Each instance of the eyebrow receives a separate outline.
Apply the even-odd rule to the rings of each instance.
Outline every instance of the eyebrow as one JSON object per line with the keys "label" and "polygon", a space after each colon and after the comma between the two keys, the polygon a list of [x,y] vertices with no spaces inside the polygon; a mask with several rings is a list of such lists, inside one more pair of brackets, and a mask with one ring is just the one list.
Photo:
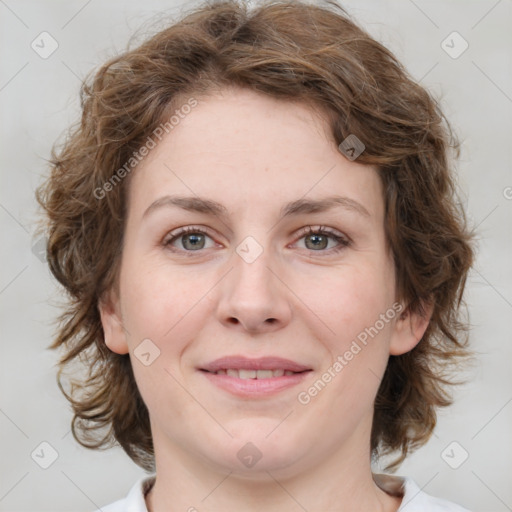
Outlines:
{"label": "eyebrow", "polygon": [[[335,195],[320,199],[306,199],[302,198],[288,203],[281,208],[279,216],[279,221],[286,217],[302,214],[317,213],[328,211],[336,207],[341,207],[345,209],[359,214],[365,217],[371,218],[369,211],[360,203],[348,197]],[[143,217],[161,208],[176,206],[188,211],[209,214],[219,218],[224,219],[228,217],[228,211],[226,207],[220,203],[209,199],[196,196],[175,196],[166,195],[155,200],[144,212]]]}

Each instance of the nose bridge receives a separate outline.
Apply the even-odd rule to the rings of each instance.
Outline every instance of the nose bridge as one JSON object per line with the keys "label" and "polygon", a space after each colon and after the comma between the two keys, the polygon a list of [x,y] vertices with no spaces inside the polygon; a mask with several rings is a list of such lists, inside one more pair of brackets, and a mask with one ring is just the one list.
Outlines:
{"label": "nose bridge", "polygon": [[290,316],[290,307],[285,288],[276,275],[276,258],[268,248],[269,244],[260,243],[254,236],[246,236],[235,248],[232,258],[233,269],[228,275],[223,287],[218,308],[219,320],[230,325],[239,324],[249,331],[267,330],[288,323]]}
{"label": "nose bridge", "polygon": [[234,271],[236,278],[236,282],[240,285],[237,290],[239,295],[243,297],[245,289],[259,290],[264,293],[269,292],[268,288],[272,285],[270,277],[273,276],[269,269],[272,264],[273,256],[269,248],[269,244],[262,245],[252,236],[247,236],[236,248],[233,256],[233,260],[235,267]]}

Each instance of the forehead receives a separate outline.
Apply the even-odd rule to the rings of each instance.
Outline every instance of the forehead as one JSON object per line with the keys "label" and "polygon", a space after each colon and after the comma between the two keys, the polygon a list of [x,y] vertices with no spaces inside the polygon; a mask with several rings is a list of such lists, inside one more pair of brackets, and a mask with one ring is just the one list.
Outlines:
{"label": "forehead", "polygon": [[[175,125],[166,138],[169,146],[180,146],[183,151],[189,153],[207,152],[211,159],[232,152],[231,158],[248,156],[271,150],[279,150],[277,154],[269,153],[268,157],[282,157],[284,151],[302,152],[312,158],[318,158],[318,154],[325,150],[325,145],[334,143],[325,116],[320,109],[310,106],[305,103],[279,99],[244,88],[229,87],[197,100],[197,105],[178,118],[174,116]],[[180,110],[180,104],[184,105],[187,100],[183,98],[181,103],[175,103],[173,107],[175,112]],[[324,143],[319,148],[318,141]],[[311,153],[316,147],[316,154]],[[307,148],[303,146],[308,141]]]}
{"label": "forehead", "polygon": [[139,206],[147,205],[164,192],[177,191],[191,195],[206,196],[225,203],[233,203],[239,200],[257,202],[263,208],[274,200],[295,200],[306,195],[311,198],[341,193],[363,203],[378,216],[379,200],[382,195],[380,180],[373,166],[361,165],[348,160],[339,150],[331,134],[327,120],[321,113],[307,104],[280,100],[244,89],[229,89],[208,97],[199,99],[196,106],[180,117],[178,122],[139,165],[134,174],[130,193],[131,199]]}

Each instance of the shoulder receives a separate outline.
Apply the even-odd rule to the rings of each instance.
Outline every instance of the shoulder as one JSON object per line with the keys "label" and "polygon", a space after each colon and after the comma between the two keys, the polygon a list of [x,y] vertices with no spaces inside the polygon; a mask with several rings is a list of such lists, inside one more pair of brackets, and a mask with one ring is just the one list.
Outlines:
{"label": "shoulder", "polygon": [[126,497],[96,510],[95,512],[148,512],[145,502],[144,496],[147,489],[151,487],[154,481],[154,475],[149,477],[143,478],[137,481],[133,486]]}
{"label": "shoulder", "polygon": [[469,510],[449,501],[431,496],[422,491],[412,479],[406,478],[404,480],[404,491],[405,489],[403,500],[398,512],[404,511],[409,512],[422,512],[426,511],[445,512],[470,512]]}
{"label": "shoulder", "polygon": [[438,498],[429,495],[422,491],[412,479],[408,478],[381,474],[374,475],[375,482],[379,487],[390,495],[402,497],[402,502],[397,512],[470,512],[470,511],[454,503]]}

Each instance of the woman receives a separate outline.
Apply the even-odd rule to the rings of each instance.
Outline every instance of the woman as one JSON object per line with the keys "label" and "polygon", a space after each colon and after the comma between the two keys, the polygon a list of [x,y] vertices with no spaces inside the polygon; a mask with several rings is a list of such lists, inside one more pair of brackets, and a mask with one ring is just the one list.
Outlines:
{"label": "woman", "polygon": [[436,408],[450,404],[445,369],[467,357],[465,325],[458,316],[466,278],[473,260],[471,236],[456,202],[448,149],[458,147],[434,98],[410,78],[392,54],[360,28],[334,2],[321,7],[298,2],[271,2],[253,9],[230,1],[201,7],[141,45],[107,62],[82,89],[83,120],[52,160],[52,174],[37,195],[49,218],[49,267],[72,297],[53,347],[65,347],[60,373],[78,358],[89,369],[84,379],[72,378],[73,434],[81,444],[96,449],[116,440],[136,463],[153,474],[136,483],[126,498],[101,509],[106,512],[136,510],[397,511],[466,510],[426,494],[410,479],[372,473],[372,456],[395,455],[388,468],[395,469],[411,450],[427,442],[436,424]]}

